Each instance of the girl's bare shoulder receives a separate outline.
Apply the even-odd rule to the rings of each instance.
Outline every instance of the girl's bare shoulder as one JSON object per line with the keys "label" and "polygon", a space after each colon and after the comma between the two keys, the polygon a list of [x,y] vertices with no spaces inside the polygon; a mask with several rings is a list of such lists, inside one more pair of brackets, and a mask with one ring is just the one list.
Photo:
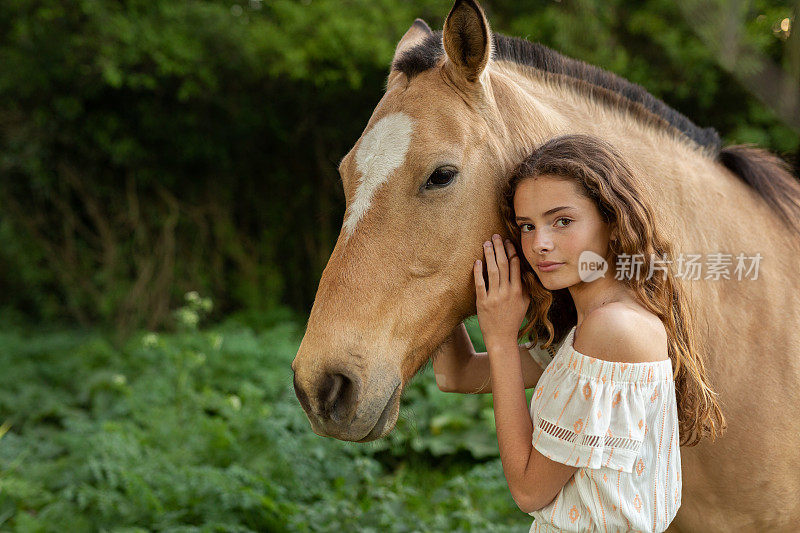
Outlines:
{"label": "girl's bare shoulder", "polygon": [[667,331],[658,317],[642,307],[622,302],[613,302],[594,310],[585,317],[573,341],[573,348],[582,354],[612,362],[625,362],[632,363],[661,361],[667,358]]}

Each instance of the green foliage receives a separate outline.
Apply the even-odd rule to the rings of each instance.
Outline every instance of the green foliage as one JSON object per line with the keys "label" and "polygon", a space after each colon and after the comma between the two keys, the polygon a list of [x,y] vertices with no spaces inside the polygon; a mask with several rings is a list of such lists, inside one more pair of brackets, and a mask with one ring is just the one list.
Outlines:
{"label": "green foliage", "polygon": [[283,321],[257,333],[235,318],[209,329],[200,328],[202,313],[211,307],[211,301],[192,293],[178,312],[186,326],[171,334],[144,332],[134,335],[122,349],[115,349],[103,335],[73,330],[28,335],[10,326],[0,333],[0,490],[0,529],[10,531],[519,531],[531,522],[512,502],[498,458],[489,398],[438,393],[430,373],[423,373],[411,384],[403,403],[403,419],[389,441],[360,445],[319,437],[312,432],[293,392],[290,364],[299,344],[299,323]]}

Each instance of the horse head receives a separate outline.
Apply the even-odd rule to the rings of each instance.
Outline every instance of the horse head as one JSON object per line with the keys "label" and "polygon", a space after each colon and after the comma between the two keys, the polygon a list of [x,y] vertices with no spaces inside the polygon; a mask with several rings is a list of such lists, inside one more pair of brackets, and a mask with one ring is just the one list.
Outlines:
{"label": "horse head", "polygon": [[[494,232],[505,235],[498,205],[501,180],[517,156],[510,153],[505,138],[512,134],[500,116],[487,72],[493,50],[489,25],[481,8],[474,1],[456,1],[439,35],[418,18],[398,43],[384,94],[356,143],[338,166],[346,201],[344,221],[333,251],[323,272],[302,343],[293,362],[295,391],[316,433],[350,441],[370,441],[386,435],[396,424],[402,390],[462,319],[476,313],[472,265],[481,255],[481,243]],[[445,53],[426,53],[432,47],[443,47]]]}

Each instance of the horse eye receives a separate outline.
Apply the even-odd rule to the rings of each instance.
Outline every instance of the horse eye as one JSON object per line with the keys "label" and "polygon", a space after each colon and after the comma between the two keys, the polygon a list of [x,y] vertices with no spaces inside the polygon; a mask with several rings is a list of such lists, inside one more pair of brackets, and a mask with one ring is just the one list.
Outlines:
{"label": "horse eye", "polygon": [[445,168],[439,167],[430,176],[424,186],[427,189],[441,188],[449,185],[458,173],[455,169],[449,168]]}

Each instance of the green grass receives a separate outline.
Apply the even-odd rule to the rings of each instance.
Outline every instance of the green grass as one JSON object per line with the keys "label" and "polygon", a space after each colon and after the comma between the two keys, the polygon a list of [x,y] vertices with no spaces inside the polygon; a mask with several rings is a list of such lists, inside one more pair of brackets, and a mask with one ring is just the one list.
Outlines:
{"label": "green grass", "polygon": [[293,393],[290,364],[302,334],[296,322],[283,321],[256,331],[236,320],[203,331],[186,311],[202,314],[199,302],[181,310],[185,328],[172,334],[139,333],[118,349],[99,333],[72,331],[29,333],[10,327],[0,334],[0,531],[181,531],[525,531],[531,519],[516,508],[508,492],[497,453],[490,397],[441,394],[426,369],[407,390],[398,427],[387,439],[363,446],[315,436]]}

